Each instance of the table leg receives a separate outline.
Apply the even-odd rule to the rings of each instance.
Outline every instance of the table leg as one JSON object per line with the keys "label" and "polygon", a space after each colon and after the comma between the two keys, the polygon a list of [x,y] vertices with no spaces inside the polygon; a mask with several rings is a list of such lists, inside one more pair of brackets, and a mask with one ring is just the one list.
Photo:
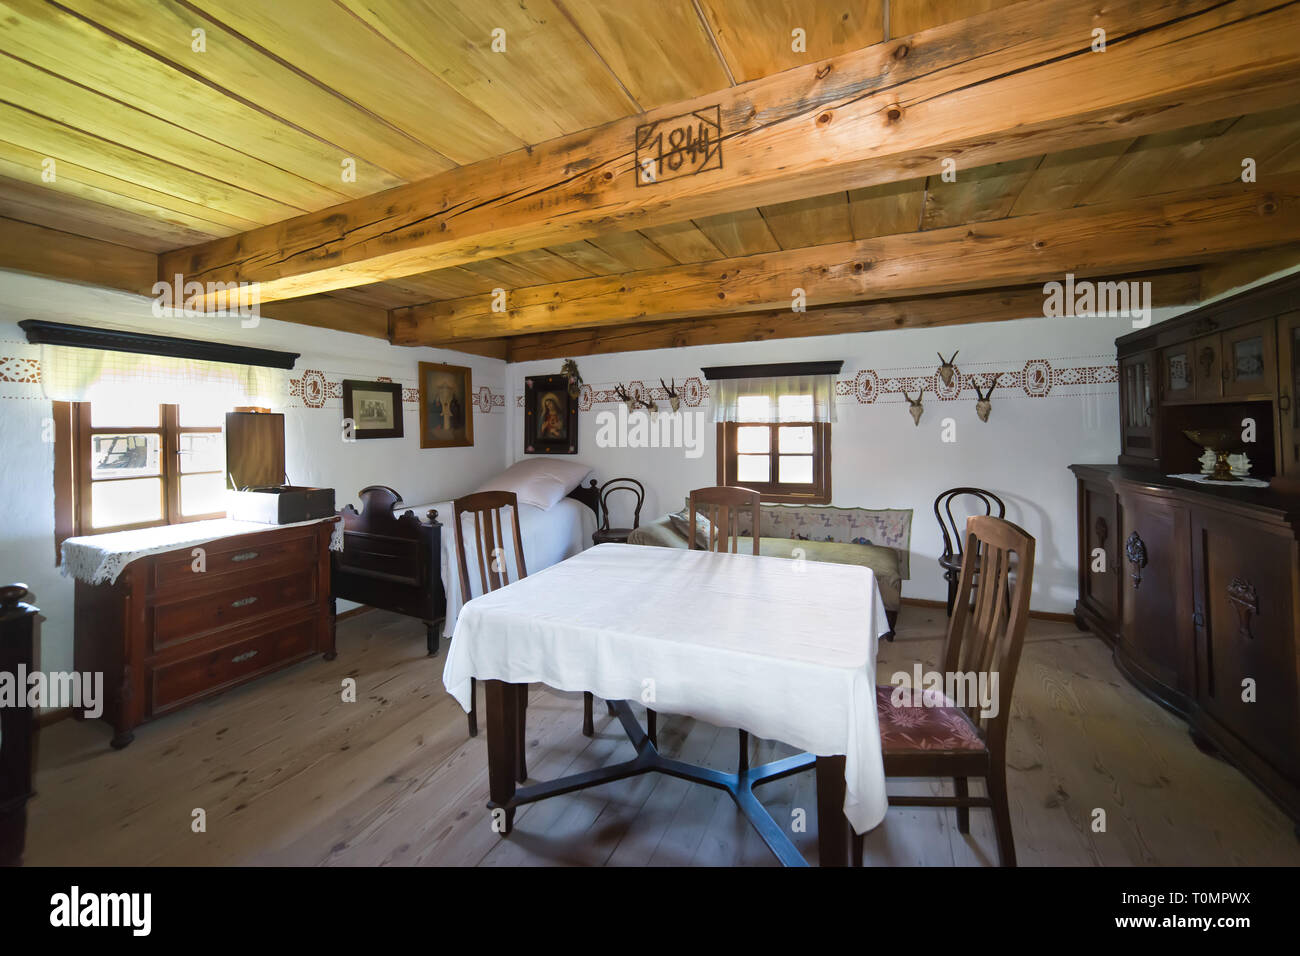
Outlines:
{"label": "table leg", "polygon": [[508,834],[513,826],[515,809],[506,805],[515,797],[519,752],[518,715],[520,698],[518,685],[488,679],[485,683],[487,739],[490,805],[495,809],[504,808],[502,835]]}
{"label": "table leg", "polygon": [[853,833],[842,810],[846,794],[845,769],[846,758],[842,755],[830,756],[817,756],[816,761],[816,781],[818,824],[819,862],[821,866],[847,867],[849,860],[849,841]]}

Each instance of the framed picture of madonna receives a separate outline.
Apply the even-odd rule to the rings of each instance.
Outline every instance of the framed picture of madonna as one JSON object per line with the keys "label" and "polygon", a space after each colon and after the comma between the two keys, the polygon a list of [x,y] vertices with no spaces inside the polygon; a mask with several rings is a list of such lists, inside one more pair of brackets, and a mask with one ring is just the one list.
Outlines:
{"label": "framed picture of madonna", "polygon": [[420,448],[438,448],[472,446],[473,440],[471,368],[437,363],[419,362]]}
{"label": "framed picture of madonna", "polygon": [[525,378],[524,417],[524,452],[530,454],[578,454],[577,420],[577,399],[570,394],[570,379],[564,375],[548,375]]}

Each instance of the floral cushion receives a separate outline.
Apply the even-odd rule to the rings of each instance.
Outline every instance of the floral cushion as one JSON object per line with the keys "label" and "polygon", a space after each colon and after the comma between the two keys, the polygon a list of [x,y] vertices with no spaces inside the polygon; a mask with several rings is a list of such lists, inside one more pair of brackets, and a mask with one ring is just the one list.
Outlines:
{"label": "floral cushion", "polygon": [[979,751],[985,749],[985,744],[966,714],[949,699],[930,690],[922,690],[922,704],[895,706],[892,700],[896,685],[876,685],[878,719],[883,750],[887,751]]}

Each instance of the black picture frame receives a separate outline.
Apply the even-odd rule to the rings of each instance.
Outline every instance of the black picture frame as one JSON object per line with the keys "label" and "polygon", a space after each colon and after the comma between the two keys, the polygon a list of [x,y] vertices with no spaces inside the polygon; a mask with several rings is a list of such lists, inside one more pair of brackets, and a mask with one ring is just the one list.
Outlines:
{"label": "black picture frame", "polygon": [[[342,386],[344,418],[353,422],[352,437],[358,440],[404,437],[402,388],[399,382],[344,380]],[[392,423],[381,425],[368,424],[377,421]]]}
{"label": "black picture frame", "polygon": [[569,392],[568,376],[558,375],[531,376],[525,379],[524,414],[524,454],[578,454],[578,401]]}

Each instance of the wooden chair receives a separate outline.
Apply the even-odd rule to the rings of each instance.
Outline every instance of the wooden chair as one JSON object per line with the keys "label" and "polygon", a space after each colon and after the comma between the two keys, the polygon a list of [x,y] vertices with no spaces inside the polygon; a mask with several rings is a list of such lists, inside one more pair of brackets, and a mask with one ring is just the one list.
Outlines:
{"label": "wooden chair", "polygon": [[690,525],[694,530],[698,505],[706,509],[702,512],[710,521],[710,530],[707,548],[699,548],[695,533],[688,537],[690,549],[703,550],[737,553],[741,508],[751,510],[751,525],[754,555],[759,555],[760,492],[741,487],[716,486],[692,490],[689,497]]}
{"label": "wooden chair", "polygon": [[[599,529],[592,535],[594,544],[611,543],[626,543],[630,532],[639,527],[639,518],[645,495],[644,487],[638,480],[631,478],[615,478],[606,482],[601,486],[599,495],[601,522]],[[635,501],[632,528],[610,528],[608,501],[611,496],[620,492],[632,495]]]}
{"label": "wooden chair", "polygon": [[[963,564],[962,536],[952,512],[954,499],[965,497],[978,498],[982,503],[985,515],[992,515],[995,505],[997,512],[996,517],[1005,518],[1005,506],[1001,499],[992,492],[972,487],[957,487],[943,492],[935,499],[934,510],[944,540],[944,549],[938,561],[948,585],[947,614],[951,617],[960,574]],[[944,511],[942,515],[940,510],[942,504]]]}
{"label": "wooden chair", "polygon": [[[1006,741],[1015,679],[1027,624],[1034,565],[1035,539],[1013,523],[991,516],[973,516],[966,521],[965,554],[979,557],[980,572],[973,561],[965,564],[960,575],[957,600],[949,625],[943,660],[944,678],[968,675],[998,675],[995,689],[989,676],[988,690],[996,690],[988,716],[982,715],[979,701],[955,701],[918,688],[912,698],[894,705],[895,685],[877,685],[877,709],[886,777],[952,777],[955,796],[889,796],[889,806],[949,806],[957,808],[958,831],[969,834],[969,807],[988,807],[992,809],[999,859],[1002,866],[1016,866],[1006,784]],[[968,777],[984,777],[988,796],[970,797]],[[855,840],[854,862],[861,866],[864,842]],[[969,689],[969,681],[954,686]]]}
{"label": "wooden chair", "polygon": [[[689,499],[689,521],[692,532],[688,537],[691,550],[702,550],[738,553],[739,521],[743,508],[751,511],[750,525],[754,556],[760,553],[760,513],[761,494],[751,489],[729,486],[716,486],[692,490]],[[698,505],[711,523],[707,548],[700,548],[695,531]],[[743,773],[749,769],[749,733],[741,728],[739,735],[738,772]],[[654,712],[647,710],[647,722],[651,740],[657,744],[657,719]]]}
{"label": "wooden chair", "polygon": [[[486,594],[509,584],[509,567],[505,555],[505,541],[501,513],[506,508],[510,509],[517,580],[526,577],[527,573],[520,530],[517,496],[511,491],[485,491],[458,498],[453,502],[455,538],[462,601],[467,603],[472,595],[464,535],[464,515],[472,515],[475,535],[475,559],[482,593]],[[517,774],[519,782],[527,779],[527,772],[524,736],[528,685],[519,685],[518,725],[517,736],[519,743]],[[584,715],[583,734],[589,737],[594,734],[592,692],[584,692]],[[471,708],[467,716],[470,736],[477,736],[477,697],[476,680],[471,678]]]}

